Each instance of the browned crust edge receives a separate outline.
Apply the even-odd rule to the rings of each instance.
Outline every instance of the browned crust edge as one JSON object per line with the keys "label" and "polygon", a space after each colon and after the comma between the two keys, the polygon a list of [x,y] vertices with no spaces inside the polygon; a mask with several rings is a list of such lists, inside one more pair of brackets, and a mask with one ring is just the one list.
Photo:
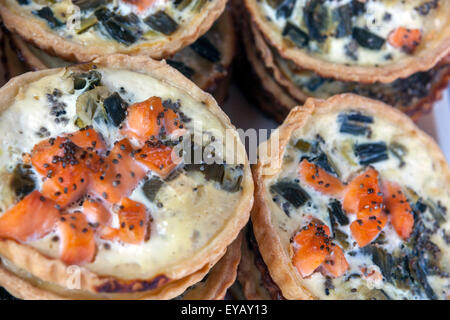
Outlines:
{"label": "browned crust edge", "polygon": [[403,59],[390,64],[378,67],[348,66],[334,63],[313,57],[302,51],[292,47],[287,46],[280,36],[267,22],[265,18],[261,13],[258,7],[257,0],[244,0],[244,4],[251,15],[252,22],[256,24],[266,39],[273,47],[277,48],[279,52],[284,58],[292,60],[299,66],[308,70],[312,70],[322,76],[348,81],[352,81],[368,83],[379,82],[388,83],[400,78],[405,78],[417,72],[429,70],[450,53],[450,23],[447,23],[446,27],[440,31],[441,36],[440,41],[433,41],[433,43],[439,42],[432,47],[424,49],[418,54]]}
{"label": "browned crust edge", "polygon": [[[313,113],[323,114],[333,110],[347,109],[349,107],[356,110],[360,110],[377,117],[387,119],[397,127],[403,129],[411,138],[421,140],[426,147],[426,151],[435,162],[435,169],[443,172],[444,178],[450,186],[450,170],[444,156],[436,143],[432,138],[415,126],[414,122],[403,113],[381,102],[351,94],[342,94],[323,100],[309,98],[303,106],[294,108],[279,128],[279,147],[274,156],[269,153],[267,157],[260,157],[258,163],[253,169],[255,185],[255,203],[251,215],[255,237],[258,243],[259,249],[273,279],[282,291],[284,297],[288,299],[312,299],[316,298],[303,286],[302,278],[296,270],[284,249],[275,227],[272,223],[270,210],[267,204],[270,199],[266,198],[266,193],[264,183],[265,178],[273,175],[274,171],[280,170],[283,152],[293,132],[306,124]],[[271,138],[259,147],[270,151]],[[264,173],[264,170],[274,166],[276,164],[274,170]]]}
{"label": "browned crust edge", "polygon": [[188,290],[187,294],[183,298],[183,300],[223,300],[228,289],[232,285],[236,279],[237,273],[237,269],[241,259],[241,246],[243,237],[242,232],[239,235],[227,249],[226,253],[210,271],[207,276],[208,277],[205,282],[200,284],[191,290]]}

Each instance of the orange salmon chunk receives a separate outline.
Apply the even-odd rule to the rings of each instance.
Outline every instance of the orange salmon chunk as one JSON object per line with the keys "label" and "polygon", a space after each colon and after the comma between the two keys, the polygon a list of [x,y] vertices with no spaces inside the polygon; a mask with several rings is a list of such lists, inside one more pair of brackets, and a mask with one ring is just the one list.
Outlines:
{"label": "orange salmon chunk", "polygon": [[374,168],[370,167],[353,179],[349,184],[346,189],[343,202],[343,209],[348,213],[357,214],[357,218],[363,218],[374,215],[380,214],[383,208],[383,200],[378,181],[378,173]]}
{"label": "orange salmon chunk", "polygon": [[388,214],[389,220],[398,235],[404,240],[408,239],[413,230],[414,222],[414,216],[411,208],[406,198],[399,185],[395,183],[391,182],[384,182],[383,186],[384,200],[386,211]]}
{"label": "orange salmon chunk", "polygon": [[176,167],[180,160],[176,159],[174,162],[173,157],[176,157],[176,155],[172,153],[173,148],[157,143],[153,144],[147,142],[143,148],[135,155],[135,159],[146,166],[150,170],[156,173],[161,177],[165,177]]}
{"label": "orange salmon chunk", "polygon": [[172,133],[182,125],[176,113],[172,110],[163,107],[161,98],[157,97],[152,97],[140,103],[134,104],[128,108],[128,114],[124,133],[130,138],[134,138],[143,143],[147,141],[159,140]]}
{"label": "orange salmon chunk", "polygon": [[129,195],[139,182],[146,175],[146,170],[132,157],[133,149],[129,141],[125,139],[115,143],[115,144],[108,156],[99,172],[92,178],[91,188],[98,196],[111,203],[118,203],[123,198]]}
{"label": "orange salmon chunk", "polygon": [[338,178],[330,174],[323,169],[305,159],[300,162],[298,171],[301,181],[315,190],[323,194],[335,197],[336,198],[340,198],[345,187]]}
{"label": "orange salmon chunk", "polygon": [[420,43],[422,38],[422,34],[421,30],[417,29],[410,29],[403,27],[399,27],[390,33],[388,37],[388,41],[393,47],[397,48],[401,48],[408,53],[412,53],[415,49]]}
{"label": "orange salmon chunk", "polygon": [[150,235],[148,226],[149,220],[146,207],[141,203],[125,198],[121,202],[119,213],[119,229],[115,229],[110,227],[105,229],[102,233],[102,239],[109,240],[119,240],[125,243],[132,244],[139,244],[148,239]]}
{"label": "orange salmon chunk", "polygon": [[75,165],[67,165],[64,169],[60,164],[55,170],[55,174],[45,180],[42,186],[42,194],[46,197],[55,201],[62,209],[78,200],[83,196],[88,187],[89,175],[86,169],[83,165],[77,164]]}
{"label": "orange salmon chunk", "polygon": [[60,239],[60,259],[68,265],[79,265],[91,262],[94,260],[96,252],[96,243],[93,230],[88,224],[86,217],[81,213],[74,213],[62,215],[58,225],[58,231]]}
{"label": "orange salmon chunk", "polygon": [[356,241],[359,247],[361,248],[371,243],[376,238],[386,225],[387,220],[387,216],[383,212],[376,216],[375,215],[359,219],[359,218],[351,223],[350,228],[353,237]]}
{"label": "orange salmon chunk", "polygon": [[46,198],[38,191],[33,191],[22,200],[0,217],[0,238],[6,238],[24,242],[40,239],[52,231],[55,227],[60,215],[55,203],[51,200]]}
{"label": "orange salmon chunk", "polygon": [[335,278],[342,276],[348,270],[349,266],[344,254],[343,250],[337,245],[332,245],[331,251],[326,258],[323,264],[323,266],[327,273],[331,274]]}
{"label": "orange salmon chunk", "polygon": [[329,237],[329,231],[328,227],[317,222],[311,222],[308,226],[304,228],[294,237],[294,241],[298,248],[294,247],[295,253],[292,259],[294,265],[300,273],[302,277],[306,277],[312,274],[325,260],[330,250],[331,240]]}
{"label": "orange salmon chunk", "polygon": [[47,140],[42,141],[34,146],[31,155],[31,162],[34,167],[38,173],[45,176],[50,170],[54,170],[55,165],[53,162],[54,156],[63,157],[64,155],[64,150],[61,145],[67,140],[61,137],[51,138]]}

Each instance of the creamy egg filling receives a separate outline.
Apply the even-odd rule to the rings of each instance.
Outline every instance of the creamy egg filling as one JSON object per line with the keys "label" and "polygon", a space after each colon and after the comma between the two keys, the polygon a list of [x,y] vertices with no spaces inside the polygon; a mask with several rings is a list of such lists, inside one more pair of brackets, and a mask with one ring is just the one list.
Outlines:
{"label": "creamy egg filling", "polygon": [[109,43],[114,42],[118,45],[127,46],[148,42],[161,41],[193,22],[195,18],[208,2],[203,0],[190,1],[186,0],[182,1],[162,0],[136,2],[132,1],[115,0],[95,1],[91,3],[87,1],[73,1],[65,0],[53,2],[29,0],[19,2],[20,6],[15,3],[10,4],[31,18],[40,20],[45,23],[56,33],[60,36],[85,45],[94,45],[100,42]]}
{"label": "creamy egg filling", "polygon": [[[398,45],[390,40],[390,35],[399,28],[406,28],[412,30],[420,30],[421,36],[419,42],[433,32],[442,28],[446,25],[445,15],[439,14],[440,1],[415,0],[411,1],[393,1],[389,0],[379,1],[371,0],[367,1],[347,0],[342,1],[290,0],[281,1],[271,0],[258,1],[259,10],[272,26],[288,41],[299,48],[314,56],[334,63],[367,66],[376,66],[391,63],[409,55],[415,50],[405,50],[404,45]],[[421,43],[414,43],[414,47]]]}

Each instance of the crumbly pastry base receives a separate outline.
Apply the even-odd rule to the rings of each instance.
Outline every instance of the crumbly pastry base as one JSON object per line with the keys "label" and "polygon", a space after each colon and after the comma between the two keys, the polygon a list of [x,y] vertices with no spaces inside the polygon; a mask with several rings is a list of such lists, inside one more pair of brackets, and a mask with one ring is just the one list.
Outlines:
{"label": "crumbly pastry base", "polygon": [[239,235],[227,249],[226,253],[210,271],[205,282],[200,283],[192,289],[188,289],[188,292],[184,295],[183,300],[223,300],[228,290],[236,279],[238,266],[241,260],[241,245],[243,241],[242,231]]}
{"label": "crumbly pastry base", "polygon": [[[105,293],[110,294],[142,294],[144,287],[145,295],[149,295],[153,291],[159,291],[164,286],[168,286],[167,293],[163,298],[172,298],[182,293],[187,287],[200,280],[203,276],[191,282],[184,282],[181,287],[174,282],[204,270],[204,274],[225,254],[225,250],[237,236],[248,220],[253,201],[253,183],[247,157],[245,161],[241,200],[237,206],[233,215],[224,224],[221,232],[211,239],[209,243],[187,261],[183,261],[165,270],[164,275],[153,275],[146,279],[125,280],[93,273],[84,267],[80,267],[80,290],[93,294]],[[204,92],[174,69],[169,66],[163,61],[158,62],[142,56],[113,55],[106,57],[102,57],[92,61],[96,66],[107,67],[113,69],[123,69],[146,74],[158,80],[162,81],[187,93],[194,99],[203,103],[221,122],[227,128],[234,129],[229,119],[218,106],[212,96]],[[40,280],[65,288],[70,278],[67,272],[67,266],[59,260],[46,257],[31,247],[9,240],[2,240],[0,244],[0,255],[10,261],[12,265],[24,270]],[[4,111],[12,102],[23,87],[30,83],[48,75],[55,74],[62,69],[50,69],[22,75],[11,80],[0,90],[0,112]],[[236,151],[241,155],[245,153],[243,145],[238,142]],[[7,280],[7,276],[0,276],[0,286]],[[92,64],[78,66],[78,68],[88,67]],[[234,132],[235,139],[239,140],[237,132]]]}
{"label": "crumbly pastry base", "polygon": [[[329,77],[341,80],[368,83],[380,82],[387,83],[391,82],[399,78],[405,78],[417,72],[429,70],[450,53],[450,23],[447,23],[445,28],[439,31],[440,37],[428,42],[426,47],[415,54],[393,63],[378,67],[348,66],[334,63],[313,57],[302,51],[289,45],[282,37],[280,33],[268,23],[265,17],[258,8],[257,0],[244,0],[245,5],[251,16],[252,23],[255,23],[268,42],[274,47],[278,49],[279,53],[285,58],[294,61],[299,67],[312,70],[322,76]],[[450,4],[446,3],[447,7],[440,9],[449,12]]]}
{"label": "crumbly pastry base", "polygon": [[68,40],[58,35],[51,30],[44,21],[24,15],[19,4],[12,0],[5,0],[0,5],[0,13],[4,23],[8,29],[18,34],[24,39],[52,55],[58,56],[66,60],[82,62],[90,61],[97,57],[118,53],[133,55],[146,55],[156,59],[161,59],[175,53],[193,42],[209,30],[213,23],[218,18],[225,8],[226,0],[217,0],[209,2],[188,25],[181,28],[173,34],[159,41],[151,43],[144,43],[133,45],[126,47],[114,41],[99,41],[99,45],[93,45],[87,46],[82,43]]}
{"label": "crumbly pastry base", "polygon": [[[444,156],[438,146],[431,137],[416,127],[413,121],[401,112],[380,102],[352,94],[341,94],[325,100],[313,99],[308,99],[304,105],[293,109],[279,128],[279,149],[276,155],[269,154],[265,157],[260,157],[258,164],[252,168],[255,184],[255,203],[251,213],[251,219],[255,236],[262,256],[274,281],[281,290],[284,297],[288,299],[316,299],[305,287],[302,278],[292,263],[289,254],[285,249],[287,245],[283,244],[272,222],[271,213],[267,202],[271,200],[267,198],[264,181],[272,176],[281,169],[283,152],[293,132],[302,127],[309,121],[312,114],[325,114],[332,111],[345,110],[350,107],[354,110],[359,110],[379,118],[389,119],[392,124],[401,129],[413,139],[420,139],[426,148],[425,152],[434,160],[435,170],[442,172],[445,179],[450,186],[450,170]],[[271,151],[270,139],[259,147]],[[265,168],[272,168],[269,173],[264,173]]]}
{"label": "crumbly pastry base", "polygon": [[[242,235],[239,235],[227,249],[226,253],[213,267],[207,274],[208,278],[203,284],[195,286],[192,290],[188,288],[186,293],[183,298],[185,300],[219,300],[223,299],[228,288],[232,285],[235,280],[237,267],[239,263],[241,255],[241,251]],[[83,297],[81,294],[76,296],[57,294],[33,284],[10,271],[0,263],[0,278],[2,278],[2,285],[14,296],[21,299],[34,300],[38,299],[59,300],[78,298],[90,298],[90,296]],[[199,281],[202,277],[206,276],[204,272],[200,272],[192,275],[185,279],[181,279],[177,282],[180,289],[188,283],[194,284]],[[163,290],[157,294],[145,295],[139,298],[143,300],[154,299],[167,299],[167,289]],[[125,296],[117,298],[129,298]],[[186,283],[181,286],[181,282]]]}
{"label": "crumbly pastry base", "polygon": [[271,298],[269,294],[265,288],[262,282],[262,276],[258,269],[257,269],[254,261],[255,257],[253,251],[249,247],[249,243],[247,239],[245,239],[242,244],[242,253],[241,262],[239,266],[238,273],[238,280],[241,285],[242,290],[245,297],[249,300],[270,300]]}

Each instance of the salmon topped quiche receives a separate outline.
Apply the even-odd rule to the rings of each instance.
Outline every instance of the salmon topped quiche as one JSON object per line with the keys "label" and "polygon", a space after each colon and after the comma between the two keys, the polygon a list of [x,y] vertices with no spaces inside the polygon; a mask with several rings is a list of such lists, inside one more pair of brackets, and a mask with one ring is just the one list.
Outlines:
{"label": "salmon topped quiche", "polygon": [[278,49],[283,57],[292,60],[299,66],[315,71],[321,75],[349,81],[372,82],[390,82],[400,77],[404,78],[416,72],[428,70],[450,52],[450,30],[449,15],[450,5],[448,1],[434,0],[413,0],[409,1],[393,0],[369,1],[355,0],[334,1],[330,0],[244,0],[253,20],[269,42]]}
{"label": "salmon topped quiche", "polygon": [[404,115],[382,103],[351,94],[343,94],[324,100],[308,99],[304,106],[293,109],[287,119],[267,143],[260,146],[260,150],[268,150],[267,156],[262,156],[254,171],[256,185],[255,206],[252,212],[253,229],[256,240],[252,246],[264,259],[257,264],[262,279],[268,278],[266,289],[274,296],[291,299],[448,299],[450,295],[450,224],[448,214],[450,203],[450,170],[437,145]]}
{"label": "salmon topped quiche", "polygon": [[[247,221],[253,198],[253,184],[244,148],[229,121],[212,98],[164,62],[157,62],[144,57],[114,55],[88,64],[24,74],[12,80],[1,89],[2,110],[0,114],[0,129],[3,133],[0,142],[1,201],[0,206],[0,285],[21,298],[56,295],[68,298],[174,298],[202,279],[212,266],[220,259]],[[25,290],[14,284],[17,277],[29,284]]]}
{"label": "salmon topped quiche", "polygon": [[89,61],[98,56],[115,53],[140,54],[145,54],[155,58],[161,58],[174,53],[193,42],[207,31],[225,8],[226,0],[98,0],[94,1],[76,0],[42,1],[32,0],[1,0],[0,5],[0,13],[7,28],[17,33],[23,38],[34,43],[38,47],[63,58],[82,62]]}

